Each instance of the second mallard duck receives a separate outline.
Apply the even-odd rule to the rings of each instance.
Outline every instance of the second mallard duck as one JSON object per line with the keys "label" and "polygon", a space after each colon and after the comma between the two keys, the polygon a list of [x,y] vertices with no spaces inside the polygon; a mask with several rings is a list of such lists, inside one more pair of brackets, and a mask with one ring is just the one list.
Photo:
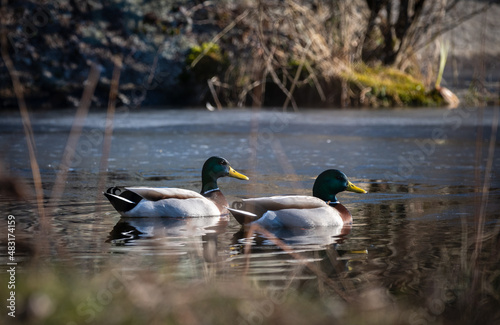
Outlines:
{"label": "second mallard duck", "polygon": [[226,199],[218,187],[217,182],[217,178],[228,176],[248,181],[248,177],[235,171],[224,158],[214,156],[210,158],[204,163],[202,171],[202,189],[200,194],[190,190],[175,188],[126,187],[123,190],[116,187],[109,188],[104,194],[116,210],[124,217],[195,217],[224,215],[228,213],[227,208],[228,204]]}
{"label": "second mallard duck", "polygon": [[349,211],[337,200],[336,195],[340,192],[345,191],[349,191],[357,193],[366,193],[366,191],[356,186],[350,182],[344,173],[334,169],[323,171],[316,179],[313,188],[313,196],[278,196],[246,199],[233,203],[233,208],[229,209],[235,218],[240,224],[245,225],[255,223],[268,228],[290,228],[294,227],[305,228],[310,228],[328,226],[340,226],[352,224],[352,217]]}

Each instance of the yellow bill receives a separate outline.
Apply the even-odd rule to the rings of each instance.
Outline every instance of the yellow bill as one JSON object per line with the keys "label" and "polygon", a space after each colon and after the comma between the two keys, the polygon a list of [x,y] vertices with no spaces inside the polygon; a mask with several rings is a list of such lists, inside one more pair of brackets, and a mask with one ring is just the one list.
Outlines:
{"label": "yellow bill", "polygon": [[347,186],[346,191],[349,191],[357,193],[367,193],[367,191],[356,186],[349,181]]}
{"label": "yellow bill", "polygon": [[231,167],[229,167],[229,176],[232,177],[239,179],[245,180],[249,180],[250,179],[246,176],[236,171]]}

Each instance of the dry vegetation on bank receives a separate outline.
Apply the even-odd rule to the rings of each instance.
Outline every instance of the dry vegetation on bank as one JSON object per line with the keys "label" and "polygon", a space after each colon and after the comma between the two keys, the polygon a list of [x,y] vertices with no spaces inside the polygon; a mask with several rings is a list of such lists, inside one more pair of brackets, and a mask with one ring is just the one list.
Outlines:
{"label": "dry vegetation on bank", "polygon": [[[465,5],[460,1],[373,1],[365,0],[329,2],[321,1],[188,1],[144,3],[132,1],[102,3],[91,1],[85,4],[68,0],[51,2],[23,0],[19,1],[6,1],[2,9],[3,24],[9,50],[24,87],[28,103],[38,107],[55,107],[76,106],[91,64],[98,64],[101,74],[92,105],[106,107],[114,63],[119,56],[123,62],[117,104],[133,108],[141,106],[199,106],[208,102],[217,107],[249,106],[316,107],[427,105],[439,105],[441,100],[431,92],[438,73],[440,44],[444,44],[440,35],[491,7],[492,3],[481,2]],[[380,71],[387,69],[387,76],[392,75],[391,68],[402,72],[392,83],[407,83],[404,88],[382,91],[373,85],[370,74],[360,76],[362,65]],[[5,108],[17,106],[9,76],[1,62],[0,101]],[[414,80],[426,89],[413,89]]]}

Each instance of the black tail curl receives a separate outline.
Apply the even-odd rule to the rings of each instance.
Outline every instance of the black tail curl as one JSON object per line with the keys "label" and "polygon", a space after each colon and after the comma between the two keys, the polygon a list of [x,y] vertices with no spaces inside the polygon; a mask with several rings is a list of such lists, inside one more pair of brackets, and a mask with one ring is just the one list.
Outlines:
{"label": "black tail curl", "polygon": [[119,195],[122,191],[122,189],[116,186],[112,187],[111,187],[106,190],[106,193],[114,194],[115,195]]}
{"label": "black tail curl", "polygon": [[129,190],[118,188],[120,187],[115,187],[117,186],[108,188],[104,194],[108,199],[115,209],[119,212],[125,212],[130,210],[134,208],[142,199],[142,197],[135,193]]}

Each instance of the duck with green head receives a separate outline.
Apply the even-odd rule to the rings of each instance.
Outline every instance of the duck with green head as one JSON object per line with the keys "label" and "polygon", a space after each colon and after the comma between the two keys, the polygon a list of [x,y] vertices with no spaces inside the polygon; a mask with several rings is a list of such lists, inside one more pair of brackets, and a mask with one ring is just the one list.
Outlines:
{"label": "duck with green head", "polygon": [[116,187],[109,188],[104,194],[108,199],[116,210],[124,217],[194,217],[224,215],[228,213],[227,208],[228,204],[226,199],[220,190],[217,184],[217,179],[227,176],[248,181],[248,177],[235,171],[224,158],[214,156],[209,158],[204,164],[202,170],[202,188],[200,193],[190,190],[175,188],[126,187],[124,190]]}
{"label": "duck with green head", "polygon": [[310,228],[328,226],[340,226],[352,224],[352,217],[350,213],[338,200],[336,195],[343,191],[348,191],[358,193],[366,193],[366,191],[356,186],[350,182],[344,173],[334,169],[330,169],[321,173],[316,179],[313,188],[313,196],[279,196],[245,199],[241,201],[233,203],[233,208],[229,209],[235,218],[240,224],[245,225],[254,223],[267,228],[291,228],[295,227],[304,228]]}

